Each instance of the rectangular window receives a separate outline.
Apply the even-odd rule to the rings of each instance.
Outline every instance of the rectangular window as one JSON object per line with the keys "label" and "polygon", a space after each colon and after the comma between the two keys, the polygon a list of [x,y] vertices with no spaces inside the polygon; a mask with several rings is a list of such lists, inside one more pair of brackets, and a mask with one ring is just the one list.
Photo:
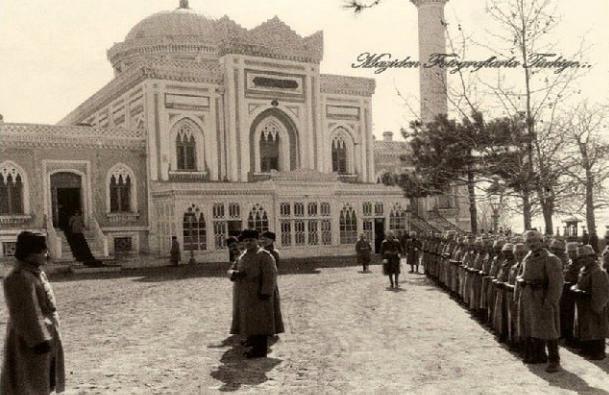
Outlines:
{"label": "rectangular window", "polygon": [[280,225],[281,229],[281,243],[283,247],[291,246],[292,242],[291,227],[291,222],[289,221],[281,221]]}
{"label": "rectangular window", "polygon": [[330,205],[328,202],[322,202],[320,206],[321,217],[322,216],[330,216],[331,212]]}
{"label": "rectangular window", "polygon": [[319,243],[319,234],[318,221],[316,220],[308,220],[308,244],[311,245],[318,245]]}
{"label": "rectangular window", "polygon": [[133,247],[132,246],[132,237],[115,237],[114,240],[114,250],[115,254],[123,254],[131,252]]}
{"label": "rectangular window", "polygon": [[16,242],[2,242],[2,255],[6,257],[9,256],[14,256],[16,248]]}
{"label": "rectangular window", "polygon": [[304,245],[305,243],[305,222],[302,220],[296,220],[295,222],[294,220],[295,240],[295,245]]}
{"label": "rectangular window", "polygon": [[375,215],[380,216],[378,215],[383,215],[384,211],[383,203],[381,202],[376,202],[375,207]]}
{"label": "rectangular window", "polygon": [[230,203],[229,206],[229,217],[232,218],[240,218],[240,207],[238,203]]}
{"label": "rectangular window", "polygon": [[372,203],[370,202],[364,202],[363,205],[363,216],[372,216]]}
{"label": "rectangular window", "polygon": [[227,236],[226,222],[222,221],[214,221],[213,225],[214,229],[214,241],[215,249],[225,249],[225,240]]}
{"label": "rectangular window", "polygon": [[280,216],[285,217],[289,217],[290,215],[290,203],[285,202],[280,204]]}
{"label": "rectangular window", "polygon": [[318,207],[316,202],[309,202],[308,205],[307,210],[309,218],[310,217],[316,217],[317,215],[317,211]]}
{"label": "rectangular window", "polygon": [[213,218],[224,218],[225,216],[224,207],[224,203],[214,203],[213,208]]}
{"label": "rectangular window", "polygon": [[322,245],[331,245],[332,243],[331,221],[332,220],[321,220],[321,239]]}
{"label": "rectangular window", "polygon": [[294,203],[294,216],[299,217],[305,216],[304,215],[304,204],[302,203]]}

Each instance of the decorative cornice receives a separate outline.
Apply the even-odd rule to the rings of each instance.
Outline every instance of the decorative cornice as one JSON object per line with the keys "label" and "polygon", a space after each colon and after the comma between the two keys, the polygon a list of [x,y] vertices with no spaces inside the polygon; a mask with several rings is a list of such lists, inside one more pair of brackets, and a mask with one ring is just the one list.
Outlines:
{"label": "decorative cornice", "polygon": [[354,77],[329,74],[320,74],[321,91],[322,93],[335,94],[342,94],[364,96],[370,97],[374,94],[376,83],[374,79],[368,78]]}
{"label": "decorative cornice", "polygon": [[66,126],[31,124],[3,123],[0,127],[0,146],[11,147],[60,147],[64,148],[75,147],[112,148],[145,149],[146,143],[143,130],[131,130],[120,128],[106,129],[82,126]]}

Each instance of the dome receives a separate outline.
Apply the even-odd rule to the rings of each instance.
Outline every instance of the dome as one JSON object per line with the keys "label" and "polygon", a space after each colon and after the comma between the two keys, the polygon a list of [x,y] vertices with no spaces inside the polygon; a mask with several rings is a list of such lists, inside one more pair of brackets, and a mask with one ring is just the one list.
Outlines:
{"label": "dome", "polygon": [[180,1],[180,8],[170,11],[164,11],[156,13],[144,19],[138,23],[130,30],[125,39],[125,42],[140,40],[148,40],[157,38],[161,39],[165,37],[204,36],[210,34],[210,30],[214,21],[188,8],[188,1]]}

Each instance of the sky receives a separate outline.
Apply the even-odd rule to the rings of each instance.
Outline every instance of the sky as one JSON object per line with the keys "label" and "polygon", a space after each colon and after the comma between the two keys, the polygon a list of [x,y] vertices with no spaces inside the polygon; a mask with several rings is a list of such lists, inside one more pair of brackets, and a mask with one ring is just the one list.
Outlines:
{"label": "sky", "polygon": [[[6,122],[55,123],[113,78],[113,73],[105,52],[116,42],[121,42],[132,27],[142,19],[158,11],[175,9],[179,0],[3,0],[0,4],[0,112]],[[245,28],[253,28],[276,15],[301,36],[307,36],[319,30],[324,31],[324,54],[320,72],[375,78],[377,87],[373,99],[373,133],[380,139],[384,130],[391,130],[399,140],[399,129],[406,126],[414,117],[409,107],[418,112],[418,69],[391,69],[376,75],[372,69],[351,68],[361,52],[380,53],[387,52],[400,59],[408,56],[418,60],[417,35],[417,9],[409,0],[382,0],[380,4],[357,15],[343,7],[343,0],[268,0],[254,2],[250,0],[190,0],[190,8],[211,18],[220,18],[225,14]],[[583,38],[588,48],[586,56],[592,67],[579,82],[583,96],[593,101],[609,102],[609,29],[606,24],[609,19],[609,0],[588,0],[575,8],[573,0],[557,0],[556,14],[562,19],[553,35],[557,42],[556,52],[568,56],[576,50]],[[480,43],[492,42],[491,32],[497,31],[485,10],[486,0],[449,0],[445,9],[446,18],[452,29],[459,23],[467,34],[472,34]],[[471,49],[468,59],[481,60],[492,54],[481,47]],[[395,93],[401,91],[409,106]]]}

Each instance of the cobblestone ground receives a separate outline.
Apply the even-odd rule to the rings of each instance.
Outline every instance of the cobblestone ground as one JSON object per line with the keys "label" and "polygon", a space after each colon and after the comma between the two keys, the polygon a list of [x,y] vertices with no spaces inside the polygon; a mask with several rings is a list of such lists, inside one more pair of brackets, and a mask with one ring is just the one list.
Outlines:
{"label": "cobblestone ground", "polygon": [[[216,393],[220,391],[302,393],[415,393],[426,394],[539,393],[609,393],[609,360],[591,363],[561,347],[564,371],[553,375],[544,373],[544,365],[526,366],[503,347],[457,303],[433,286],[423,275],[405,274],[400,291],[391,291],[378,266],[373,266],[373,274],[362,274],[354,267],[313,270],[279,276],[286,331],[274,345],[268,359],[243,360],[238,340],[227,335],[231,312],[231,284],[227,279],[194,269],[165,268],[146,275],[123,275],[119,277],[53,281],[61,313],[67,364],[68,394],[111,393],[150,393],[167,394]],[[3,308],[0,317],[3,332],[7,310]]]}

